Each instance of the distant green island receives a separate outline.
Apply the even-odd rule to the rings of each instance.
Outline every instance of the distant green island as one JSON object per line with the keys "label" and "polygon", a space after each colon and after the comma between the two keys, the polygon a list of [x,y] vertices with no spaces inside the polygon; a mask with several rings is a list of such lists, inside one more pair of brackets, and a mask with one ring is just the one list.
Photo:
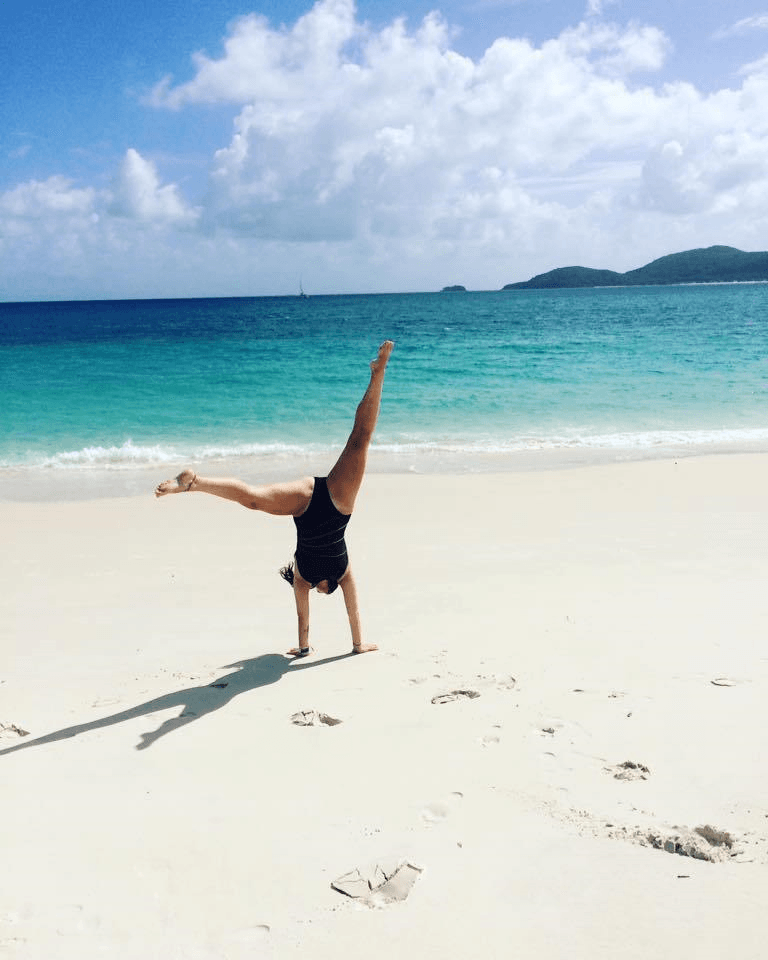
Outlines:
{"label": "distant green island", "polygon": [[664,256],[644,266],[624,273],[576,266],[559,268],[535,276],[528,281],[506,284],[502,290],[514,290],[560,288],[610,287],[636,285],[654,285],[700,283],[768,281],[768,252],[745,252],[729,246],[710,246]]}
{"label": "distant green island", "polygon": [[466,292],[466,287],[462,285],[451,285],[442,288],[441,292]]}

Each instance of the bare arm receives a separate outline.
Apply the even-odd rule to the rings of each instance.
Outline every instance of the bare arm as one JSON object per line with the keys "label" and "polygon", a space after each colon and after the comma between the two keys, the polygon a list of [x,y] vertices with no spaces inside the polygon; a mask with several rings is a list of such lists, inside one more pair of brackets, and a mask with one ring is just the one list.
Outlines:
{"label": "bare arm", "polygon": [[298,622],[298,651],[290,651],[293,653],[307,651],[309,647],[310,606],[309,599],[310,585],[301,578],[295,576],[294,583],[294,593]]}
{"label": "bare arm", "polygon": [[362,639],[362,631],[359,612],[356,584],[352,570],[350,569],[338,583],[343,593],[351,631],[354,653],[361,653],[370,652],[378,649],[377,644],[363,644]]}

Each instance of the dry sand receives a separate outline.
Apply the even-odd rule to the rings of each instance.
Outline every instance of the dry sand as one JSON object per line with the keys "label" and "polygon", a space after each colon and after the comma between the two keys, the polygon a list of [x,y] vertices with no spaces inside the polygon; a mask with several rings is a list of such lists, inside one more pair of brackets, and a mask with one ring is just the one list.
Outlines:
{"label": "dry sand", "polygon": [[[28,960],[244,960],[248,958],[584,958],[762,958],[768,881],[768,656],[767,455],[748,455],[477,476],[369,476],[347,535],[359,582],[366,638],[380,644],[380,653],[352,657],[340,597],[312,597],[312,658],[294,662],[282,654],[295,640],[293,600],[276,571],[292,554],[293,524],[200,495],[0,504],[4,536],[0,708],[0,956]],[[334,880],[354,894],[355,871],[386,888],[361,899],[334,890]]]}

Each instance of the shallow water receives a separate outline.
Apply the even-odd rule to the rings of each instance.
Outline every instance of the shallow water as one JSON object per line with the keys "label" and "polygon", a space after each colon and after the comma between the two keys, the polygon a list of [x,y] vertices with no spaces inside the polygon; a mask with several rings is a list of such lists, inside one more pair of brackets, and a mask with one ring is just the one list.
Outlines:
{"label": "shallow water", "polygon": [[378,342],[388,337],[397,341],[385,388],[371,469],[419,470],[481,470],[622,458],[691,451],[768,449],[768,284],[750,284],[545,291],[232,299],[0,304],[0,497],[21,484],[30,488],[54,482],[63,489],[108,487],[121,474],[116,490],[129,491],[179,462],[212,463],[256,479],[326,469],[346,437]]}

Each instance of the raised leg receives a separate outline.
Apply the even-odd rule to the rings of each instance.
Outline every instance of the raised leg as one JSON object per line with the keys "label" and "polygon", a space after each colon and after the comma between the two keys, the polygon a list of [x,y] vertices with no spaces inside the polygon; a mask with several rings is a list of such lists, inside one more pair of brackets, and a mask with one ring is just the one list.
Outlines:
{"label": "raised leg", "polygon": [[313,479],[308,477],[293,482],[260,486],[251,486],[240,480],[233,479],[206,478],[196,474],[190,469],[185,469],[175,479],[163,481],[155,489],[155,497],[184,492],[203,492],[238,503],[249,509],[260,511],[275,515],[298,515],[305,510],[311,498],[313,486]]}
{"label": "raised leg", "polygon": [[386,367],[394,346],[393,341],[385,341],[380,347],[376,359],[371,362],[371,378],[367,389],[357,409],[351,434],[341,454],[328,476],[328,491],[338,510],[344,514],[351,514],[365,473],[368,450],[377,422]]}

